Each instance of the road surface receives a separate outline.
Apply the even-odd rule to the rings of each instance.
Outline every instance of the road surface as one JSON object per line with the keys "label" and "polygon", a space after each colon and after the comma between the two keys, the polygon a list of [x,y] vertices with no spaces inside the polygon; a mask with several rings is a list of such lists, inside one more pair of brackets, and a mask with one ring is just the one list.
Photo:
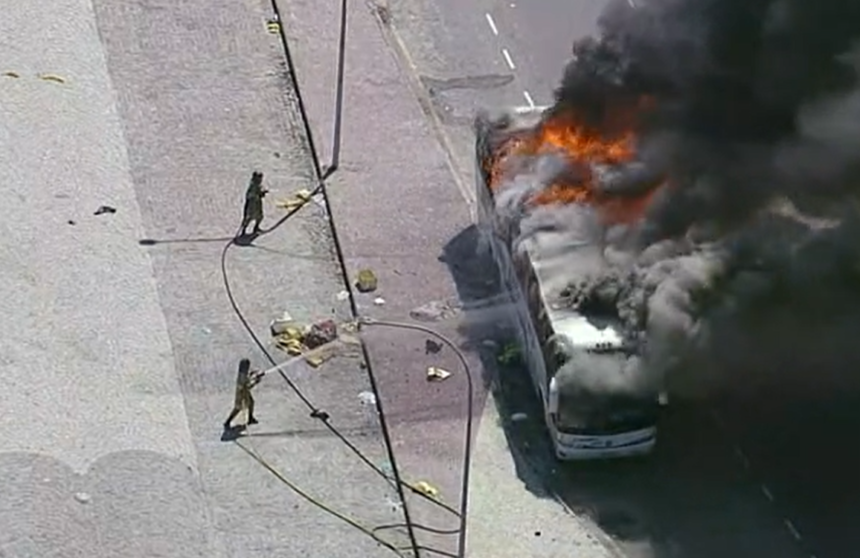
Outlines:
{"label": "road surface", "polygon": [[[543,481],[556,488],[571,507],[588,511],[630,556],[698,557],[759,556],[847,556],[860,543],[850,526],[860,513],[854,454],[845,441],[853,439],[860,415],[850,407],[856,402],[848,397],[808,401],[801,395],[763,394],[709,405],[689,404],[675,405],[666,421],[656,457],[644,463],[557,468],[533,459]],[[452,0],[401,1],[392,9],[392,21],[409,50],[409,64],[427,88],[451,141],[450,158],[464,174],[471,175],[471,137],[466,126],[475,106],[552,102],[552,92],[567,61],[572,40],[594,30],[594,23],[605,3],[592,1],[510,2],[484,1],[465,3]],[[518,426],[507,431],[516,440]]]}

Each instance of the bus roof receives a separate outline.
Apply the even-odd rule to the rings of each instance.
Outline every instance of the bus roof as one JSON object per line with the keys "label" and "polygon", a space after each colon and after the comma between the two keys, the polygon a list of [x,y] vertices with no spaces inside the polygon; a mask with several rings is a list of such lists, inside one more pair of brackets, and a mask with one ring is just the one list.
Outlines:
{"label": "bus roof", "polygon": [[562,291],[568,287],[571,277],[564,270],[570,267],[570,249],[576,245],[585,246],[585,243],[574,241],[566,231],[540,231],[529,235],[520,245],[520,249],[525,250],[528,262],[534,269],[542,300],[555,336],[561,339],[565,346],[575,349],[618,348],[624,346],[620,320],[601,317],[586,316],[566,305],[560,303]]}

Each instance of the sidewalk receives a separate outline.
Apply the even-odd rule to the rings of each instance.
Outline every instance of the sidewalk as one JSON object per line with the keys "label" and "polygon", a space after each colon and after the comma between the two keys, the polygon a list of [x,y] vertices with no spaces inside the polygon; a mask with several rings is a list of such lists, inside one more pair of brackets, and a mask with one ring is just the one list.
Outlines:
{"label": "sidewalk", "polygon": [[[348,274],[354,278],[359,268],[372,268],[379,278],[379,293],[357,295],[360,313],[376,318],[427,325],[464,346],[462,315],[425,324],[410,319],[410,310],[432,301],[457,301],[458,295],[449,270],[439,257],[470,234],[470,185],[457,182],[437,133],[410,85],[409,74],[396,58],[385,27],[386,14],[371,3],[350,3],[341,167],[328,182],[330,209],[345,257]],[[371,328],[366,339],[401,473],[407,481],[425,480],[438,488],[443,501],[457,509],[459,502],[466,404],[464,372],[450,350],[425,355],[425,334]],[[608,555],[601,545],[558,505],[526,492],[516,475],[494,405],[487,392],[479,359],[471,350],[467,355],[475,382],[474,438],[469,529],[469,556],[480,558],[564,557],[573,549],[588,558]],[[322,165],[330,161],[338,38],[339,2],[316,2],[309,0],[277,0]],[[409,502],[412,520],[439,529],[454,530],[459,526],[455,516],[411,496]],[[417,529],[420,544],[457,554],[457,535],[434,536]],[[424,379],[427,366],[439,366],[454,373],[445,382],[429,383]],[[374,305],[373,298],[383,297],[385,305]]]}
{"label": "sidewalk", "polygon": [[[316,183],[291,83],[284,75],[281,43],[265,29],[272,7],[266,0],[201,2],[86,0],[29,0],[6,5],[0,24],[0,74],[0,108],[0,188],[7,216],[0,259],[2,327],[0,453],[0,553],[4,557],[169,558],[380,557],[392,555],[369,537],[303,499],[237,445],[222,440],[222,423],[232,404],[237,360],[246,355],[258,367],[266,365],[226,299],[220,263],[221,250],[236,231],[251,170],[263,170],[268,188],[265,226],[281,216],[272,202]],[[241,442],[317,501],[368,526],[401,521],[390,487],[322,426],[276,376],[256,388],[258,424]],[[225,262],[236,300],[252,328],[270,348],[269,322],[286,310],[302,323],[348,316],[348,307],[335,296],[344,288],[324,210],[313,204],[251,247],[232,247]],[[356,355],[345,355],[313,369],[301,361],[286,372],[374,464],[384,468],[386,460],[376,421],[361,405],[359,394],[370,388]],[[94,215],[101,204],[116,211]]]}

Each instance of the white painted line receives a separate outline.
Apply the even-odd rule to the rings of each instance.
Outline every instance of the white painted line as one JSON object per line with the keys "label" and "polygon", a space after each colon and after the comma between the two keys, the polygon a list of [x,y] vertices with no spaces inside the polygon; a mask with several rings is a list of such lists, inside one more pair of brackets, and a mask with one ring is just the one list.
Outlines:
{"label": "white painted line", "polygon": [[770,502],[774,502],[774,497],[772,493],[766,485],[762,484],[761,486],[761,490],[764,495]]}
{"label": "white painted line", "polygon": [[533,99],[530,94],[527,90],[524,90],[523,93],[525,99],[529,106],[530,107],[535,109],[536,105]]}
{"label": "white painted line", "polygon": [[498,36],[499,32],[497,27],[492,17],[489,13],[484,14],[488,23],[494,35]]}
{"label": "white painted line", "polygon": [[509,52],[506,48],[502,48],[502,53],[510,69],[513,70],[515,69],[515,65]]}
{"label": "white painted line", "polygon": [[792,522],[788,519],[784,519],[784,524],[785,522],[786,527],[792,535],[796,540],[801,541],[802,537]]}
{"label": "white painted line", "polygon": [[635,0],[627,0],[627,1],[630,6],[630,7],[635,9],[637,7],[634,1]]}

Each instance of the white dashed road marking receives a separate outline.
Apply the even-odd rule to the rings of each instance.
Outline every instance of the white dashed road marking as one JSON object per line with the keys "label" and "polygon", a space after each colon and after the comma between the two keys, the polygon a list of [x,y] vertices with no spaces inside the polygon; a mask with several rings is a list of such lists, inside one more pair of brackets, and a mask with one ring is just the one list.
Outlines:
{"label": "white dashed road marking", "polygon": [[528,103],[529,107],[534,108],[536,106],[534,101],[530,94],[527,90],[524,90],[523,93],[527,103]]}
{"label": "white dashed road marking", "polygon": [[762,484],[761,486],[761,490],[764,495],[770,502],[774,502],[774,497],[772,493],[768,487],[766,485]]}
{"label": "white dashed road marking", "polygon": [[785,526],[796,540],[801,541],[802,537],[792,522],[788,519],[784,519]]}
{"label": "white dashed road marking", "polygon": [[485,16],[489,26],[494,35],[498,36],[499,32],[497,27],[492,17],[489,13],[486,13]]}
{"label": "white dashed road marking", "polygon": [[502,53],[504,57],[506,62],[511,70],[514,70],[516,67],[509,52],[507,48],[503,48]]}

